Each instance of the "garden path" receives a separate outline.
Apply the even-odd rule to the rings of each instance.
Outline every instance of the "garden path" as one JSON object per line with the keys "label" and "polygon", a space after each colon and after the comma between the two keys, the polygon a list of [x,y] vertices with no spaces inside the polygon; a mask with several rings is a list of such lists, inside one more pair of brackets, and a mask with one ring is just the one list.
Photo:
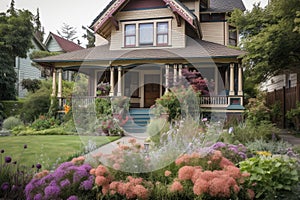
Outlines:
{"label": "garden path", "polygon": [[290,143],[291,144],[296,146],[300,145],[300,138],[294,136],[294,134],[293,136],[289,130],[283,129],[279,135],[279,137],[285,141]]}

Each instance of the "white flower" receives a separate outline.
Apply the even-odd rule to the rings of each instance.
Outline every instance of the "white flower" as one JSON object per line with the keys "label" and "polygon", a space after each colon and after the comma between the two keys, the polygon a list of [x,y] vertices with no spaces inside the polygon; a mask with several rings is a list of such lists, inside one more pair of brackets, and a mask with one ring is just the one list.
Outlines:
{"label": "white flower", "polygon": [[233,132],[234,128],[232,127],[230,127],[228,131],[229,135],[230,134]]}

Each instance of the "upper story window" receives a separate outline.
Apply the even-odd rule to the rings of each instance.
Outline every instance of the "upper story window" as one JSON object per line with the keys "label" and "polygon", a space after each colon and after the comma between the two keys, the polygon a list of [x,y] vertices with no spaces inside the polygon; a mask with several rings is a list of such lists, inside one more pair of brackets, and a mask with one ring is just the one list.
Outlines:
{"label": "upper story window", "polygon": [[168,22],[158,22],[157,25],[157,45],[161,45],[160,46],[164,45],[168,45]]}
{"label": "upper story window", "polygon": [[139,22],[139,21],[135,23],[125,24],[124,27],[124,46],[127,47],[149,46],[165,46],[169,45],[170,41],[169,42],[170,32],[170,23],[169,21],[165,21],[143,22]]}
{"label": "upper story window", "polygon": [[201,14],[200,17],[201,22],[215,22],[224,21],[225,19],[225,14],[223,13],[213,13],[211,14]]}
{"label": "upper story window", "polygon": [[153,36],[154,30],[153,23],[142,23],[140,24],[139,25],[139,45],[153,45],[153,38],[154,40]]}
{"label": "upper story window", "polygon": [[132,46],[136,46],[136,25],[134,24],[128,24],[126,25],[125,26],[125,46],[129,46],[128,47]]}
{"label": "upper story window", "polygon": [[229,26],[229,45],[236,46],[237,46],[237,37],[238,37],[236,28],[232,26]]}

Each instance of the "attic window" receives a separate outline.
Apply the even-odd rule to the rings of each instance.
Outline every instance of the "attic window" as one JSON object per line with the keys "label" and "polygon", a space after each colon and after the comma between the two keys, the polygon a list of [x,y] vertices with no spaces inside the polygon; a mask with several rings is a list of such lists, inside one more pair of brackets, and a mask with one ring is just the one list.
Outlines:
{"label": "attic window", "polygon": [[140,24],[139,25],[139,44],[142,45],[153,45],[153,32],[154,28],[153,27],[153,23],[142,23]]}

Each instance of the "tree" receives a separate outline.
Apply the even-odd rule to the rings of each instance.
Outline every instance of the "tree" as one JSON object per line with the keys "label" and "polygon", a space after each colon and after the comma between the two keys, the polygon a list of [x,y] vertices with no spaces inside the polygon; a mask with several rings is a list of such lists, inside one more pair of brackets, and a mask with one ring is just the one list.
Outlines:
{"label": "tree", "polygon": [[26,58],[27,52],[32,46],[31,40],[33,31],[32,18],[32,14],[27,10],[16,10],[14,7],[14,1],[12,1],[10,9],[5,13],[0,13],[0,92],[0,100],[6,100],[15,99],[16,94],[15,85],[17,79],[16,74],[14,68],[15,61],[15,57],[19,57]]}
{"label": "tree", "polygon": [[22,87],[25,89],[26,89],[31,92],[34,93],[39,89],[40,89],[41,85],[41,81],[37,79],[23,79],[21,83]]}
{"label": "tree", "polygon": [[297,16],[297,11],[299,12],[300,8],[299,0],[273,0],[264,8],[260,8],[258,3],[251,11],[243,12],[236,10],[231,15],[230,22],[237,26],[240,31],[242,38],[240,47],[248,52],[243,60],[247,70],[246,73],[254,83],[259,83],[264,81],[268,78],[283,72],[286,70],[292,70],[297,72],[300,64],[300,36],[299,32],[295,31],[296,27],[295,20],[299,19],[299,14]]}
{"label": "tree", "polygon": [[76,28],[73,27],[65,23],[64,22],[62,28],[61,26],[61,31],[59,31],[57,30],[58,35],[59,35],[64,38],[71,41],[75,40],[78,37],[74,35],[78,34],[77,33]]}
{"label": "tree", "polygon": [[82,26],[82,30],[83,29],[87,32],[82,36],[83,38],[88,40],[88,45],[87,43],[86,48],[94,47],[95,45],[95,36],[93,31],[92,31],[88,28],[84,26]]}
{"label": "tree", "polygon": [[39,9],[37,9],[37,13],[35,17],[34,15],[34,32],[35,36],[39,39],[39,41],[43,42],[44,38],[44,33],[45,35],[44,29],[41,25],[40,18]]}

